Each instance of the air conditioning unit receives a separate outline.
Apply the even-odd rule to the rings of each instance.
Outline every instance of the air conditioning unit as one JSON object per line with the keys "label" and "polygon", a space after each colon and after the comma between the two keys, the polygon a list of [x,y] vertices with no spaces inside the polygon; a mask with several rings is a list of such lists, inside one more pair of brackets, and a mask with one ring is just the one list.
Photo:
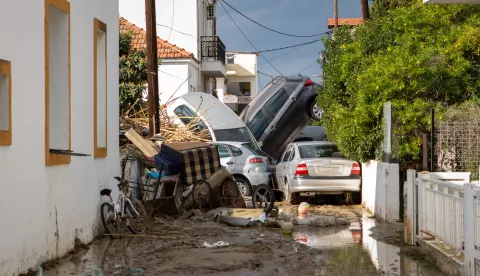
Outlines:
{"label": "air conditioning unit", "polygon": [[216,19],[216,6],[215,1],[209,1],[211,2],[207,4],[207,20],[211,20]]}

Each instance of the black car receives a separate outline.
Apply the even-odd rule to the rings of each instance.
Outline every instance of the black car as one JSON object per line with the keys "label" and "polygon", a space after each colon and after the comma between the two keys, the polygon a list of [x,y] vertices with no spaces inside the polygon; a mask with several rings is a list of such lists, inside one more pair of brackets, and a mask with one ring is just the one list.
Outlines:
{"label": "black car", "polygon": [[278,159],[285,150],[286,146],[296,139],[301,131],[312,119],[317,120],[321,118],[322,112],[318,107],[316,103],[317,90],[320,86],[307,77],[301,76],[281,76],[274,79],[249,103],[240,115],[240,117],[245,123],[261,146],[262,150],[273,159]]}

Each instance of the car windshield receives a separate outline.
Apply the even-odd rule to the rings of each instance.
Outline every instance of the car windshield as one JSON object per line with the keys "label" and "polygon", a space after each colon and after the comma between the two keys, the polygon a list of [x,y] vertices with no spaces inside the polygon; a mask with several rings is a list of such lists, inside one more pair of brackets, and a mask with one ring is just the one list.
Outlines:
{"label": "car windshield", "polygon": [[244,142],[250,145],[253,149],[258,150],[259,150],[257,143],[251,135],[246,127],[242,127],[244,128],[224,129],[218,130],[214,130],[215,138],[216,136],[216,141],[227,141]]}
{"label": "car windshield", "polygon": [[[305,145],[299,146],[299,150],[300,156],[302,159],[309,158],[332,157],[338,157],[342,156],[339,153],[337,146],[335,145],[329,144],[331,145]],[[333,156],[331,155],[334,154]]]}
{"label": "car windshield", "polygon": [[251,143],[243,143],[242,145],[256,155],[265,156],[266,156],[266,154],[257,148],[258,149],[256,149],[249,144]]}

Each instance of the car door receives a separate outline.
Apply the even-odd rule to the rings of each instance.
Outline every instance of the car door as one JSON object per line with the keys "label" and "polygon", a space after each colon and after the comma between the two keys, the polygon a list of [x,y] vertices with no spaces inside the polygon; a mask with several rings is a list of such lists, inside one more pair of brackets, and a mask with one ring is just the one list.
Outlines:
{"label": "car door", "polygon": [[235,168],[235,159],[233,155],[231,153],[226,144],[221,144],[215,143],[214,145],[216,146],[219,152],[220,161],[221,165],[225,167],[226,167],[232,174]]}
{"label": "car door", "polygon": [[277,183],[278,183],[280,187],[278,188],[283,189],[284,189],[285,185],[286,170],[288,161],[290,157],[291,151],[293,146],[291,145],[290,145],[285,152],[282,157],[279,163],[277,164],[276,169],[276,175]]}
{"label": "car door", "polygon": [[244,170],[246,163],[246,155],[245,157],[241,149],[232,145],[228,145],[228,147],[234,159],[234,167],[232,171],[230,172],[240,174],[244,174]]}
{"label": "car door", "polygon": [[285,163],[285,169],[284,167],[285,173],[285,179],[287,179],[290,183],[294,176],[296,169],[297,165],[296,150],[294,145],[292,145],[288,148],[290,149],[290,153],[286,162]]}

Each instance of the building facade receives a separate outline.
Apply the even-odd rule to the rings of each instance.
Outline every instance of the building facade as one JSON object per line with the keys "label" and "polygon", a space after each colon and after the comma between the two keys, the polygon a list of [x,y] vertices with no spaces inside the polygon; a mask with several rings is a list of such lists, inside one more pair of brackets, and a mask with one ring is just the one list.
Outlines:
{"label": "building facade", "polygon": [[[100,190],[104,188],[116,188],[112,175],[120,175],[118,131],[119,119],[118,112],[118,0],[1,0],[0,5],[0,25],[4,26],[0,32],[4,43],[0,43],[0,178],[0,219],[4,225],[0,239],[0,275],[18,275],[38,266],[42,261],[63,256],[74,248],[76,238],[87,244],[102,230],[99,211],[101,201]],[[89,156],[71,156],[71,152],[84,154]]]}
{"label": "building facade", "polygon": [[258,86],[257,65],[258,53],[226,51],[226,56],[227,78],[217,78],[217,90],[219,99],[232,109],[235,113],[240,114],[241,112],[250,101],[250,100],[256,96],[259,91]]}
{"label": "building facade", "polygon": [[[217,90],[215,78],[226,78],[225,46],[219,37],[215,35],[214,26],[216,19],[216,5],[214,0],[185,0],[181,1],[169,0],[156,0],[157,37],[166,43],[183,51],[184,56],[165,56],[159,53],[160,62],[159,73],[159,87],[160,99],[163,104],[170,99],[192,91],[211,93]],[[133,24],[144,30],[146,26],[145,17],[145,0],[119,0],[120,15]]]}

